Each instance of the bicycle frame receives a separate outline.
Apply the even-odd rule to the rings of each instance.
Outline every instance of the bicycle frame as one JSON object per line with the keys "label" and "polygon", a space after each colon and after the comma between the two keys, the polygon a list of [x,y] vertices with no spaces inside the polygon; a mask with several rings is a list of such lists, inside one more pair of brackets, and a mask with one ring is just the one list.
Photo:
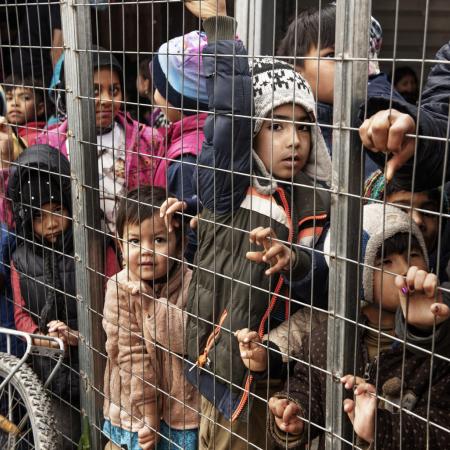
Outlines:
{"label": "bicycle frame", "polygon": [[[0,385],[0,391],[3,389],[19,368],[23,365],[30,355],[39,355],[44,357],[57,358],[57,363],[44,384],[44,387],[47,387],[62,364],[64,356],[64,343],[60,338],[36,334],[32,334],[7,328],[0,327],[0,334],[5,334],[7,339],[7,352],[10,353],[11,347],[11,336],[18,336],[24,339],[27,344],[26,351],[15,368],[3,381]],[[33,338],[45,340],[50,343],[55,342],[59,348],[55,348],[38,346],[33,345]]]}

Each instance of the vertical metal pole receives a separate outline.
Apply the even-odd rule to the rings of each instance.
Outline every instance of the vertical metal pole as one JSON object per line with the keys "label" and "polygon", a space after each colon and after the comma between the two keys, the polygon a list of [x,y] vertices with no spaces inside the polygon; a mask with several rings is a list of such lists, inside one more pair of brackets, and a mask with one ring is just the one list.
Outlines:
{"label": "vertical metal pole", "polygon": [[[104,348],[101,321],[103,306],[103,281],[101,276],[104,266],[100,225],[100,213],[98,169],[96,142],[92,62],[91,49],[92,45],[91,24],[91,10],[87,3],[77,5],[77,0],[64,0],[61,5],[61,11],[65,51],[65,76],[68,123],[68,146],[70,154],[72,185],[74,239],[78,309],[78,325],[81,338],[79,345],[82,413],[88,416],[90,422],[97,425],[102,409],[102,399],[94,394],[102,386],[103,366],[99,351]],[[100,448],[100,433],[93,433],[91,441],[94,449]],[[92,432],[96,427],[91,427]]]}
{"label": "vertical metal pole", "polygon": [[[341,439],[352,442],[352,430],[343,410],[342,403],[344,398],[343,389],[337,378],[353,372],[355,353],[355,324],[350,322],[356,320],[357,302],[359,298],[358,265],[349,261],[358,261],[359,239],[357,234],[360,227],[360,199],[354,197],[350,194],[361,195],[362,180],[361,159],[361,146],[357,130],[349,129],[356,126],[358,109],[366,94],[368,71],[367,59],[369,38],[370,0],[337,0],[336,11],[336,30],[335,51],[336,59],[334,101],[333,160],[331,222],[331,253],[328,336],[327,369],[334,375],[327,380],[326,437],[326,449],[333,450],[348,447]],[[352,58],[366,58],[366,61],[356,61]]]}

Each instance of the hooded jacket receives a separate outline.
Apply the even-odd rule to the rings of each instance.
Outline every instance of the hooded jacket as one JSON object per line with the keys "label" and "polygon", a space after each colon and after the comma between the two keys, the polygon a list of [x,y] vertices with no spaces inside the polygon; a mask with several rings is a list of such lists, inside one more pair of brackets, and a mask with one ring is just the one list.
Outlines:
{"label": "hooded jacket", "polygon": [[[274,181],[252,148],[252,84],[245,49],[240,41],[234,41],[233,18],[220,18],[221,24],[232,31],[224,34],[223,40],[216,41],[210,37],[215,31],[215,20],[211,28],[204,22],[209,44],[203,51],[203,60],[209,96],[209,107],[215,114],[208,117],[204,128],[205,140],[199,160],[198,178],[200,199],[204,207],[198,227],[199,245],[189,296],[186,338],[190,367],[187,371],[188,378],[200,391],[226,418],[245,420],[245,414],[241,414],[246,407],[253,379],[242,363],[234,331],[246,327],[258,330],[262,334],[275,323],[282,322],[291,309],[299,308],[298,303],[290,302],[291,297],[310,303],[311,298],[321,298],[310,293],[308,284],[314,276],[324,275],[319,266],[319,258],[307,249],[314,248],[320,240],[327,221],[327,200],[316,190],[311,189],[314,183],[303,171],[296,175],[293,184]],[[271,227],[279,239],[289,243],[301,243],[302,249],[294,245],[296,264],[292,268],[290,285],[284,275],[268,277],[264,274],[267,266],[250,262],[245,254],[254,247],[249,244],[248,233],[257,226]],[[317,160],[317,173],[330,174],[324,168],[330,161],[320,131],[316,137],[321,146],[321,154],[317,146],[311,149],[311,155],[324,154],[327,159],[323,161]],[[323,288],[326,284],[326,280],[314,284]],[[314,164],[308,167],[313,174]]]}
{"label": "hooded jacket", "polygon": [[[72,329],[78,330],[75,276],[75,265],[73,257],[73,246],[72,225],[51,245],[34,235],[32,226],[33,214],[32,207],[38,207],[49,200],[42,197],[34,199],[34,194],[37,198],[48,189],[51,194],[68,209],[71,217],[70,165],[66,158],[58,151],[52,147],[40,145],[32,147],[23,152],[11,170],[8,194],[13,203],[17,234],[17,247],[12,255],[13,279],[18,273],[20,284],[20,292],[14,292],[15,303],[19,304],[23,302],[26,309],[37,324],[40,332],[47,333],[46,324],[53,320],[62,320]],[[67,399],[71,398],[77,401],[79,394],[78,367],[78,347],[70,347],[66,362],[56,376],[51,386],[52,391]],[[42,380],[46,380],[55,364],[47,358],[35,357],[33,361],[33,368]],[[32,179],[32,185],[27,184]]]}

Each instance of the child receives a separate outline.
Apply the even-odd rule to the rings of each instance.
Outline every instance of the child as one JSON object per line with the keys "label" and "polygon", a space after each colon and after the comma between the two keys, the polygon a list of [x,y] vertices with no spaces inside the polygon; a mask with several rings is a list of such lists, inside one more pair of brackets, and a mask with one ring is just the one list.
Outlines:
{"label": "child", "polygon": [[[429,255],[430,261],[430,271],[436,273],[439,267],[438,277],[441,282],[448,281],[449,277],[447,270],[450,258],[449,223],[448,219],[449,209],[447,194],[439,188],[423,191],[412,191],[411,181],[408,185],[404,183],[398,183],[396,177],[389,183],[385,183],[385,179],[381,170],[376,170],[367,181],[366,179],[364,196],[369,199],[380,200],[386,199],[387,203],[394,204],[404,208],[405,212],[409,213],[412,207],[411,216],[421,231],[425,241]],[[441,196],[443,199],[443,215],[441,224],[439,215],[441,200]]]}
{"label": "child", "polygon": [[[73,257],[73,249],[71,211],[70,167],[67,159],[56,150],[48,146],[35,146],[22,153],[11,170],[8,194],[12,200],[17,232],[17,247],[12,255],[11,278],[13,292],[15,325],[18,331],[61,337],[67,346],[67,353],[63,364],[49,387],[55,396],[53,403],[59,421],[58,425],[62,438],[66,436],[64,443],[60,442],[60,448],[73,449],[72,442],[78,442],[80,431],[79,401],[77,307],[75,285],[75,265]],[[33,357],[33,368],[44,382],[55,365],[49,358]],[[34,345],[48,345],[46,341],[35,340]]]}
{"label": "child", "polygon": [[187,316],[184,312],[191,272],[182,260],[183,253],[181,227],[174,227],[174,231],[168,233],[163,219],[159,215],[159,209],[166,198],[166,191],[161,188],[143,187],[130,193],[121,201],[117,221],[117,230],[123,255],[125,268],[108,282],[104,310],[103,325],[107,336],[106,347],[108,358],[105,374],[104,433],[116,445],[127,445],[129,450],[142,449],[154,449],[158,440],[158,450],[171,448],[170,441],[184,449],[197,450],[197,436],[198,418],[197,409],[198,397],[195,389],[185,381],[183,373],[185,348],[183,333]]}
{"label": "child", "polygon": [[[317,102],[317,117],[329,151],[332,155],[332,136],[335,62],[335,37],[336,5],[333,3],[320,8],[311,8],[302,12],[291,23],[286,34],[278,46],[277,55],[295,64],[297,70],[301,73],[311,86]],[[386,78],[386,75],[380,73],[377,60],[377,56],[381,48],[382,38],[382,29],[380,23],[371,16],[369,48],[368,54],[369,62],[369,78],[378,75]],[[370,174],[375,168],[372,162],[368,159],[366,174]]]}
{"label": "child", "polygon": [[[346,390],[354,388],[354,399],[344,400],[344,409],[353,424],[358,447],[391,449],[404,448],[425,448],[442,449],[449,447],[449,435],[434,424],[447,429],[450,424],[448,407],[450,382],[450,366],[446,360],[435,357],[431,360],[429,351],[433,347],[437,354],[447,353],[449,338],[449,294],[437,289],[437,276],[428,272],[428,259],[425,243],[418,227],[410,221],[408,215],[393,206],[377,204],[364,206],[362,250],[363,259],[361,316],[357,330],[357,349],[355,355],[355,374],[342,377],[341,381]],[[319,449],[325,448],[323,431],[325,424],[327,371],[326,367],[327,323],[325,322],[303,341],[299,359],[288,382],[286,391],[274,395],[269,402],[269,430],[275,442],[283,447],[300,448],[319,436]],[[414,414],[399,414],[399,405]],[[398,339],[407,341],[406,348],[398,343]],[[312,422],[307,426],[302,417]]]}
{"label": "child", "polygon": [[[188,354],[191,363],[188,379],[198,387],[202,396],[200,434],[201,448],[247,448],[249,442],[262,448],[266,443],[262,431],[265,427],[265,403],[249,406],[249,389],[265,398],[269,382],[254,383],[239,356],[238,346],[231,332],[249,324],[262,333],[284,321],[291,311],[301,306],[289,301],[290,297],[309,303],[312,297],[325,308],[327,300],[324,292],[311,296],[309,283],[314,279],[314,287],[323,288],[326,284],[327,271],[321,269],[320,258],[307,249],[318,245],[327,219],[327,198],[310,188],[328,182],[331,169],[330,159],[320,131],[310,123],[314,120],[314,100],[308,84],[290,65],[271,59],[260,59],[253,66],[253,93],[246,52],[240,41],[235,40],[235,20],[226,16],[225,2],[219,1],[219,17],[205,15],[216,8],[216,0],[202,3],[201,12],[196,1],[185,4],[196,16],[209,17],[203,24],[208,38],[208,44],[203,51],[203,64],[208,86],[210,110],[215,112],[205,123],[205,140],[199,159],[198,178],[199,196],[204,208],[198,226],[199,243],[195,268],[189,293],[189,315],[186,334]],[[253,130],[251,120],[253,99],[256,118]],[[256,246],[265,246],[263,252]]]}
{"label": "child", "polygon": [[[45,116],[46,112],[45,92],[42,82],[31,77],[18,80],[11,76],[6,79],[4,84],[7,104],[7,121],[14,126],[18,136],[24,140],[28,146],[34,145],[38,136],[46,126]],[[19,86],[18,81],[21,81]]]}
{"label": "child", "polygon": [[152,109],[151,104],[153,100],[153,94],[152,69],[152,62],[150,58],[142,58],[139,63],[139,70],[136,82],[136,86],[139,96],[139,111],[140,117],[144,117],[141,121],[154,128],[161,128],[168,125],[168,122],[160,107],[156,107]]}

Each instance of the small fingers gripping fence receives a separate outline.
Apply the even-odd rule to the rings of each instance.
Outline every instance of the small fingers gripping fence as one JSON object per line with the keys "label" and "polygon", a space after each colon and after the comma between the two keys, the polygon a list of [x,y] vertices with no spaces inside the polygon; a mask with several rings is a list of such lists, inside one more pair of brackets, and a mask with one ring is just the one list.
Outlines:
{"label": "small fingers gripping fence", "polygon": [[[301,448],[449,449],[449,266],[449,41],[447,20],[450,8],[446,1],[298,1],[212,0],[64,1],[40,0],[0,4],[0,191],[0,325],[19,333],[1,341],[0,406],[0,447],[59,448],[179,448],[188,449]],[[60,369],[49,346],[57,337],[64,347]],[[33,391],[53,373],[42,398]],[[25,430],[48,428],[47,438]],[[25,340],[34,350],[24,358]],[[236,331],[248,338],[237,341]]]}

